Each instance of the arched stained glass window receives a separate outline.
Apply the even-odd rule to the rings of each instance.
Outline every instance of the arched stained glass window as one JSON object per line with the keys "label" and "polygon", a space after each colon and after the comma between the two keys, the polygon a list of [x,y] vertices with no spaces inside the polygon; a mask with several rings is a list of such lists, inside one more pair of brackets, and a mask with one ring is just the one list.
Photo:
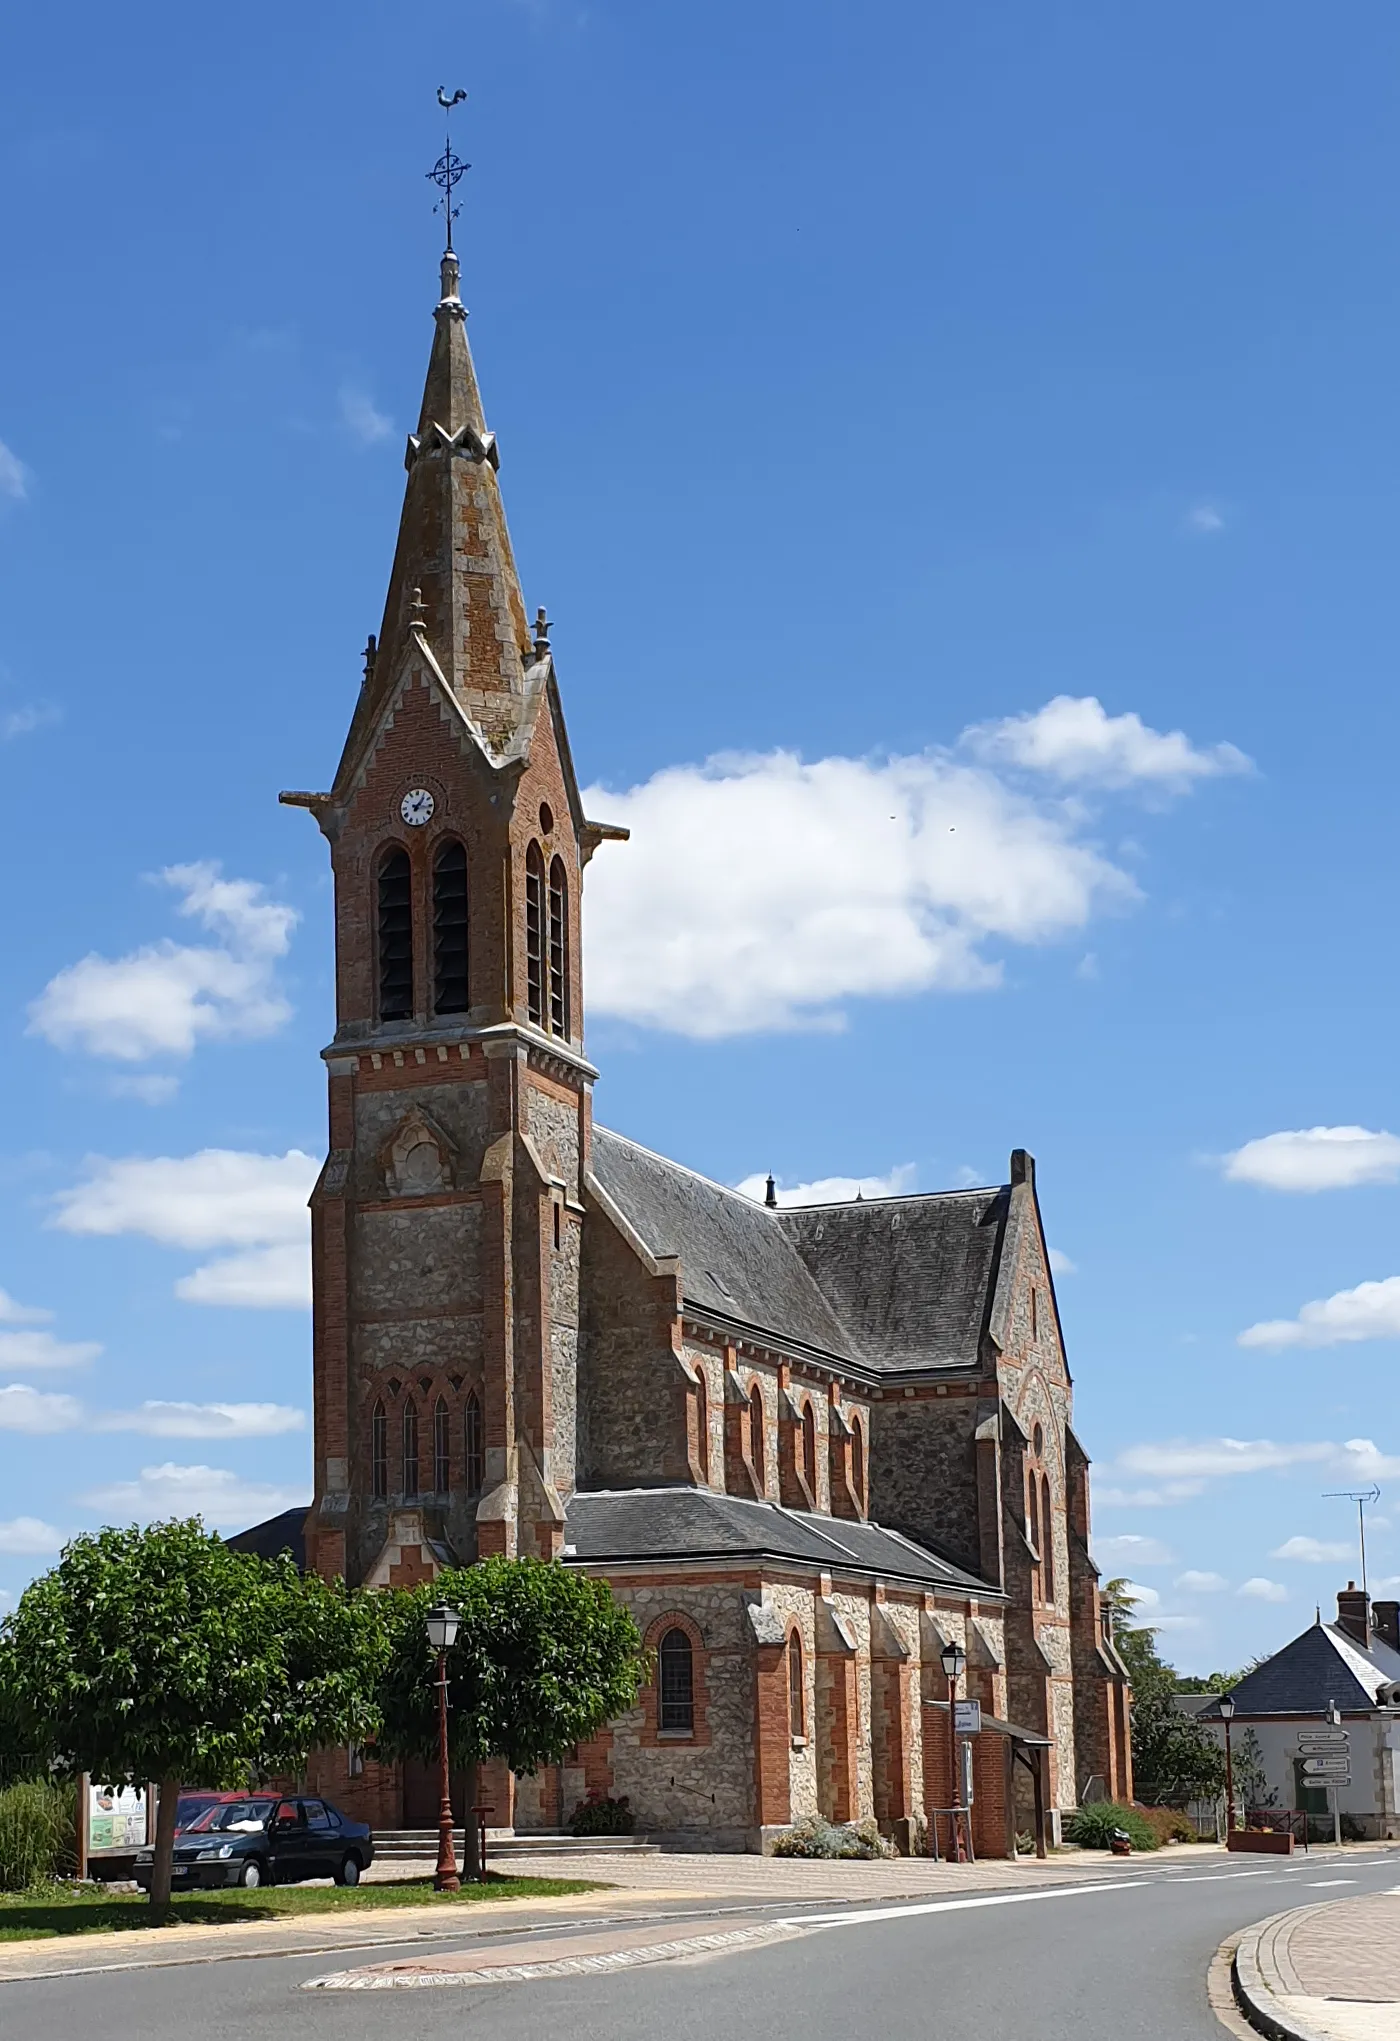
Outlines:
{"label": "arched stained glass window", "polygon": [[476,1391],[468,1393],[463,1409],[463,1426],[464,1482],[467,1493],[478,1494],[484,1483],[484,1433],[482,1407]]}
{"label": "arched stained glass window", "polygon": [[1051,1505],[1049,1477],[1043,1473],[1040,1477],[1041,1493],[1041,1550],[1043,1566],[1044,1596],[1046,1603],[1053,1604],[1056,1598],[1054,1527]]}
{"label": "arched stained glass window", "polygon": [[412,905],[412,876],[408,853],[397,845],[385,852],[378,869],[378,894],[377,946],[379,1017],[384,1020],[411,1018],[414,1008]]}
{"label": "arched stained glass window", "polygon": [[761,1490],[766,1488],[765,1430],[763,1394],[759,1383],[755,1381],[751,1389],[749,1403],[749,1436],[750,1458],[754,1475]]}
{"label": "arched stained glass window", "polygon": [[405,1402],[402,1415],[402,1492],[406,1498],[416,1496],[419,1491],[419,1428],[417,1407],[411,1399]]}
{"label": "arched stained glass window", "polygon": [[451,1488],[451,1437],[450,1414],[445,1398],[438,1396],[433,1415],[433,1491],[439,1495],[448,1493]]}
{"label": "arched stained glass window", "polygon": [[795,1631],[790,1634],[788,1645],[790,1731],[793,1736],[803,1736],[805,1732],[805,1688],[802,1645],[799,1634]]}
{"label": "arched stained glass window", "polygon": [[694,1731],[694,1672],[692,1644],[686,1632],[674,1626],[662,1638],[658,1655],[658,1728],[663,1731]]}
{"label": "arched stained glass window", "polygon": [[815,1500],[817,1487],[817,1442],[815,1417],[812,1401],[808,1399],[803,1408],[801,1432],[803,1473],[811,1495]]}
{"label": "arched stained glass window", "polygon": [[566,873],[562,858],[556,856],[551,862],[549,874],[549,1025],[552,1032],[566,1040],[569,1035],[569,899]]}
{"label": "arched stained glass window", "polygon": [[468,1006],[468,893],[466,852],[461,842],[449,841],[439,849],[433,866],[434,1006],[438,1015],[466,1012]]}
{"label": "arched stained glass window", "polygon": [[372,1491],[375,1497],[385,1497],[388,1492],[388,1421],[383,1399],[377,1400],[373,1408],[371,1420],[371,1459]]}

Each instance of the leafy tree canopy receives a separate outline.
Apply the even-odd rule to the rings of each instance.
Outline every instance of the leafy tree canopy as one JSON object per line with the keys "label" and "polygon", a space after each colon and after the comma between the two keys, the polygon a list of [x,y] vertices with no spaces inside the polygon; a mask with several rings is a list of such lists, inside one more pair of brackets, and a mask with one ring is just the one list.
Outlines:
{"label": "leafy tree canopy", "polygon": [[444,1569],[431,1584],[381,1597],[391,1651],[378,1696],[382,1724],[375,1746],[383,1756],[433,1759],[439,1750],[437,1664],[424,1627],[428,1611],[437,1601],[450,1603],[461,1614],[461,1629],[447,1661],[450,1751],[457,1766],[499,1756],[518,1774],[558,1760],[575,1744],[633,1705],[646,1670],[641,1638],[633,1620],[604,1583],[548,1561],[491,1557],[468,1569]]}
{"label": "leafy tree canopy", "polygon": [[1115,1646],[1129,1672],[1133,1687],[1132,1730],[1134,1782],[1137,1795],[1147,1804],[1181,1806],[1193,1799],[1210,1799],[1223,1788],[1225,1772],[1223,1747],[1194,1720],[1177,1709],[1171,1696],[1180,1691],[1224,1691],[1204,1682],[1188,1686],[1160,1653],[1153,1627],[1133,1622],[1140,1603],[1129,1581],[1121,1578],[1108,1581],[1100,1591],[1111,1612]]}

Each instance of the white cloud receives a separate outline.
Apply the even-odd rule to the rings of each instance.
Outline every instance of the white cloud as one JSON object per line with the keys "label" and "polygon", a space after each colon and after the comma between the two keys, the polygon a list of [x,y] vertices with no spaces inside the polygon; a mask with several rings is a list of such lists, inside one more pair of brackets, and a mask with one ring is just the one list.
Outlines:
{"label": "white cloud", "polygon": [[1072,784],[1118,789],[1134,786],[1154,788],[1160,792],[1184,792],[1196,780],[1252,771],[1251,761],[1232,744],[1224,743],[1198,749],[1180,730],[1162,734],[1145,724],[1135,712],[1110,717],[1096,697],[1077,698],[1061,695],[1036,711],[969,730],[965,740],[984,758],[999,760]]}
{"label": "white cloud", "polygon": [[1322,1541],[1312,1537],[1299,1535],[1291,1537],[1269,1554],[1276,1559],[1315,1563],[1328,1563],[1345,1562],[1353,1556],[1355,1548],[1351,1543],[1343,1541]]}
{"label": "white cloud", "polygon": [[1093,1542],[1093,1556],[1098,1566],[1111,1570],[1122,1567],[1167,1565],[1173,1563],[1175,1556],[1164,1543],[1157,1539],[1139,1534],[1122,1534],[1106,1538],[1096,1538]]}
{"label": "white cloud", "polygon": [[1188,531],[1199,536],[1211,536],[1223,530],[1226,520],[1221,510],[1212,503],[1203,502],[1191,507],[1186,514],[1183,523]]}
{"label": "white cloud", "polygon": [[216,1439],[266,1438],[305,1429],[305,1413],[297,1408],[270,1403],[206,1403],[148,1400],[135,1410],[105,1413],[96,1420],[93,1428],[100,1431],[129,1431],[156,1437]]}
{"label": "white cloud", "polygon": [[0,1332],[0,1370],[36,1372],[85,1366],[102,1353],[102,1345],[96,1342],[61,1341],[47,1330]]}
{"label": "white cloud", "polygon": [[1153,1614],[1161,1608],[1161,1594],[1157,1589],[1133,1580],[1125,1580],[1124,1593],[1135,1604],[1138,1614]]}
{"label": "white cloud", "polygon": [[1288,1591],[1282,1584],[1276,1583],[1263,1576],[1253,1576],[1245,1581],[1237,1591],[1239,1596],[1271,1603],[1280,1603],[1288,1600]]}
{"label": "white cloud", "polygon": [[1206,1483],[1198,1478],[1163,1482],[1160,1486],[1128,1489],[1115,1486],[1093,1487],[1093,1500],[1096,1506],[1113,1507],[1162,1507],[1174,1505],[1194,1498],[1203,1492]]}
{"label": "white cloud", "polygon": [[935,753],[877,761],[835,757],[809,763],[782,752],[669,768],[621,794],[593,787],[583,796],[589,811],[630,827],[632,844],[607,849],[590,870],[587,976],[589,1010],[703,1039],[771,1029],[840,1026],[843,999],[984,989],[1000,982],[1001,964],[986,951],[997,943],[1042,944],[1083,927],[1098,910],[1135,900],[1136,884],[1085,839],[1077,810],[1017,793],[989,773]]}
{"label": "white cloud", "polygon": [[47,705],[30,703],[0,714],[0,741],[8,742],[29,734],[58,720],[58,711]]}
{"label": "white cloud", "polygon": [[15,500],[23,500],[27,494],[28,471],[22,462],[4,442],[0,440],[0,495]]}
{"label": "white cloud", "polygon": [[380,442],[393,435],[395,429],[392,420],[378,410],[367,393],[356,385],[344,384],[339,391],[339,405],[342,422],[353,437],[366,446]]}
{"label": "white cloud", "polygon": [[1219,1438],[1196,1441],[1172,1441],[1142,1444],[1125,1449],[1116,1464],[1127,1472],[1155,1476],[1195,1479],[1286,1469],[1300,1464],[1325,1463],[1334,1459],[1338,1449],[1329,1443],[1280,1444],[1266,1440],[1247,1441]]}
{"label": "white cloud", "polygon": [[[895,1165],[885,1176],[848,1177],[834,1176],[786,1187],[780,1181],[774,1190],[779,1206],[802,1206],[853,1201],[859,1196],[865,1199],[894,1197],[913,1192],[916,1182],[916,1166],[912,1164]],[[766,1173],[745,1177],[736,1187],[739,1192],[762,1203],[766,1195]]]}
{"label": "white cloud", "polygon": [[1190,1569],[1177,1576],[1174,1584],[1178,1590],[1189,1593],[1215,1593],[1224,1591],[1228,1586],[1228,1581],[1221,1575],[1215,1572]]}
{"label": "white cloud", "polygon": [[1078,1273],[1078,1267],[1069,1256],[1061,1251],[1053,1247],[1048,1250],[1049,1266],[1053,1274],[1063,1276],[1071,1276]]}
{"label": "white cloud", "polygon": [[180,1081],[175,1075],[150,1073],[139,1075],[118,1075],[108,1080],[107,1089],[111,1096],[134,1098],[147,1105],[156,1106],[170,1102],[179,1093]]}
{"label": "white cloud", "polygon": [[27,1307],[20,1304],[4,1290],[0,1288],[0,1324],[43,1324],[52,1322],[55,1314],[50,1310],[38,1307]]}
{"label": "white cloud", "polygon": [[263,886],[250,881],[222,879],[215,863],[170,866],[159,876],[182,895],[178,910],[221,938],[219,945],[181,945],[167,939],[112,960],[93,953],[60,971],[30,1005],[29,1033],[43,1036],[55,1046],[133,1063],[161,1055],[187,1058],[201,1039],[249,1039],[270,1035],[289,1018],[291,1010],[275,984],[275,964],[287,951],[297,914],[291,907],[265,899]]}
{"label": "white cloud", "polygon": [[168,1463],[142,1468],[138,1479],[98,1488],[81,1498],[85,1505],[117,1517],[144,1521],[200,1515],[216,1527],[243,1526],[281,1512],[306,1499],[306,1491],[250,1482],[230,1471],[201,1465],[185,1466]]}
{"label": "white cloud", "polygon": [[308,1198],[320,1167],[314,1158],[294,1148],[282,1156],[208,1148],[184,1158],[90,1158],[87,1179],[58,1196],[54,1225],[72,1233],[104,1236],[137,1233],[169,1246],[200,1250],[225,1245],[242,1251],[208,1262],[177,1281],[176,1294],[189,1302],[267,1308],[304,1308],[310,1301]]}
{"label": "white cloud", "polygon": [[1151,1626],[1156,1631],[1182,1631],[1200,1628],[1200,1619],[1193,1615],[1179,1614],[1158,1615],[1154,1617]]}
{"label": "white cloud", "polygon": [[34,1517],[24,1516],[0,1523],[0,1553],[31,1556],[54,1554],[60,1551],[64,1541],[62,1532]]}
{"label": "white cloud", "polygon": [[1252,1140],[1223,1158],[1226,1178],[1287,1192],[1313,1192],[1366,1184],[1395,1182],[1400,1173],[1400,1137],[1355,1126],[1319,1126],[1308,1129],[1282,1131]]}
{"label": "white cloud", "polygon": [[50,1434],[74,1429],[82,1422],[82,1406],[78,1399],[66,1394],[42,1392],[28,1385],[16,1383],[0,1387],[0,1431],[13,1431],[33,1435]]}
{"label": "white cloud", "polygon": [[1282,1349],[1288,1347],[1314,1348],[1400,1337],[1400,1276],[1364,1282],[1351,1289],[1334,1293],[1331,1297],[1306,1303],[1295,1318],[1263,1321],[1246,1328],[1237,1337],[1238,1345],[1248,1348]]}

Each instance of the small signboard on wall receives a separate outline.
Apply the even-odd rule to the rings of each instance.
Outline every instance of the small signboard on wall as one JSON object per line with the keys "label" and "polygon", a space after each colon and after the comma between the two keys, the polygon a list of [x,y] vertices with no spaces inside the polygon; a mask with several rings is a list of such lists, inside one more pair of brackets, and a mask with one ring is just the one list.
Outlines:
{"label": "small signboard on wall", "polygon": [[981,1709],[981,1701],[974,1699],[954,1700],[954,1731],[960,1737],[968,1737],[979,1734],[982,1728]]}
{"label": "small signboard on wall", "polygon": [[89,1852],[143,1848],[148,1841],[147,1796],[145,1788],[122,1785],[116,1786],[89,1781],[87,1785],[87,1848]]}

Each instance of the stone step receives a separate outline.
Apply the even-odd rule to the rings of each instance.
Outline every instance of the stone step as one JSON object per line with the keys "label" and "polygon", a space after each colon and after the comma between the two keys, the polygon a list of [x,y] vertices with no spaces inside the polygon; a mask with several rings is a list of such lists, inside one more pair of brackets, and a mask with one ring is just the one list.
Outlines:
{"label": "stone step", "polygon": [[[487,1857],[598,1853],[659,1854],[658,1847],[644,1838],[632,1836],[577,1837],[566,1833],[534,1833],[499,1835],[487,1832]],[[438,1831],[434,1830],[382,1830],[375,1833],[376,1860],[436,1859],[438,1848]],[[463,1848],[463,1830],[454,1829],[454,1840],[459,1858]]]}

